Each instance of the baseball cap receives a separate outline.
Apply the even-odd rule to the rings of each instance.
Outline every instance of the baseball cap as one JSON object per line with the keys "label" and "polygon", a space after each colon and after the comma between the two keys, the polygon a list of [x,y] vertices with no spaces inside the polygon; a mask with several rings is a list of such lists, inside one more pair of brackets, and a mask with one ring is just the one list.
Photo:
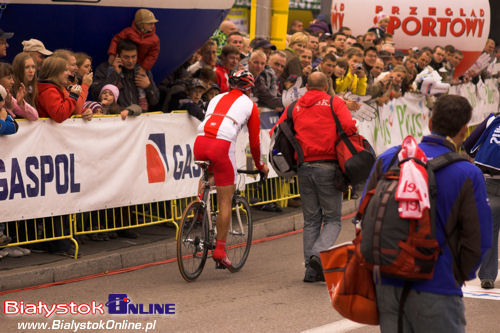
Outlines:
{"label": "baseball cap", "polygon": [[44,45],[40,40],[34,39],[30,39],[22,42],[24,52],[38,52],[44,55],[49,56],[53,54],[53,52],[46,49]]}
{"label": "baseball cap", "polygon": [[193,89],[199,87],[205,89],[206,87],[202,80],[195,78],[191,80],[190,84],[190,88]]}
{"label": "baseball cap", "polygon": [[13,37],[14,33],[12,32],[4,32],[1,28],[0,30],[0,39],[9,39]]}
{"label": "baseball cap", "polygon": [[136,24],[141,24],[154,23],[158,22],[154,15],[150,10],[144,9],[140,9],[136,12],[134,20]]}
{"label": "baseball cap", "polygon": [[271,48],[269,49],[276,50],[276,46],[265,39],[259,39],[254,42],[253,50],[254,49],[262,48],[266,49]]}

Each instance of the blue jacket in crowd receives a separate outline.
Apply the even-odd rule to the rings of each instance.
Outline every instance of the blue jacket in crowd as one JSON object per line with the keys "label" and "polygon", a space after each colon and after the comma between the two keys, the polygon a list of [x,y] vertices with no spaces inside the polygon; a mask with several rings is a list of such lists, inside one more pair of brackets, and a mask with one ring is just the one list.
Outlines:
{"label": "blue jacket in crowd", "polygon": [[18,129],[18,125],[13,118],[9,115],[8,115],[5,121],[0,119],[0,135],[7,135],[16,133]]}
{"label": "blue jacket in crowd", "polygon": [[[492,223],[491,210],[488,203],[483,173],[473,164],[466,161],[457,161],[435,172],[437,190],[436,203],[436,237],[442,250],[436,264],[433,279],[414,283],[410,287],[415,290],[439,294],[462,295],[461,286],[464,281],[473,279],[484,255],[491,246],[492,240]],[[419,146],[430,159],[451,151],[455,151],[454,144],[444,137],[437,135],[431,135],[423,138]],[[366,186],[368,187],[389,169],[392,158],[399,150],[399,146],[389,149],[380,155],[373,169]],[[403,287],[405,281],[382,277],[382,283],[395,286]],[[450,247],[451,247],[457,260],[454,260]],[[445,237],[445,230],[448,236],[448,243]]]}

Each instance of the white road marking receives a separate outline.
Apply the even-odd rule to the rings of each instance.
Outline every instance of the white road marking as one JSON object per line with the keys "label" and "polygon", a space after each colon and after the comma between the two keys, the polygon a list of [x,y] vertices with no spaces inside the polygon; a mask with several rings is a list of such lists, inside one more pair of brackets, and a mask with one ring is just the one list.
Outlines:
{"label": "white road marking", "polygon": [[348,332],[368,325],[366,325],[357,323],[347,319],[344,319],[337,321],[321,326],[314,328],[301,332],[302,333],[341,333]]}

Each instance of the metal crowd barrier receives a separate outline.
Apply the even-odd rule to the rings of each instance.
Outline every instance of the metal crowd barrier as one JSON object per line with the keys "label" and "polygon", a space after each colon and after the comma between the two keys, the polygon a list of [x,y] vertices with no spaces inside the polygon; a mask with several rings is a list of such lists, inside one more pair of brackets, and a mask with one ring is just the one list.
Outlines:
{"label": "metal crowd barrier", "polygon": [[[72,241],[75,247],[75,258],[78,258],[79,245],[75,237],[79,236],[155,225],[163,223],[171,223],[175,226],[177,235],[178,224],[186,207],[196,197],[189,197],[173,200],[114,208],[110,208],[55,217],[49,217],[18,221],[6,222],[4,233],[12,238],[12,242],[4,247],[30,245],[37,243],[66,239]],[[298,183],[296,177],[289,180],[278,178],[271,178],[266,181],[258,192],[254,182],[246,185],[243,193],[248,199],[251,206],[255,206],[275,202],[281,207],[286,207],[288,199],[299,197]],[[217,203],[215,194],[212,194],[212,211],[217,211]]]}

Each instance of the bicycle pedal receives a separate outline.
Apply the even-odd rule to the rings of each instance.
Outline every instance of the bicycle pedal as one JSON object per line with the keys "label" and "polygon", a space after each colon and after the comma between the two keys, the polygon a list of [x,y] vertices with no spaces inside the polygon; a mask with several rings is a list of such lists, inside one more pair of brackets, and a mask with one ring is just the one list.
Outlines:
{"label": "bicycle pedal", "polygon": [[219,269],[226,269],[226,266],[225,266],[221,263],[217,261],[216,262],[216,267],[214,268]]}

